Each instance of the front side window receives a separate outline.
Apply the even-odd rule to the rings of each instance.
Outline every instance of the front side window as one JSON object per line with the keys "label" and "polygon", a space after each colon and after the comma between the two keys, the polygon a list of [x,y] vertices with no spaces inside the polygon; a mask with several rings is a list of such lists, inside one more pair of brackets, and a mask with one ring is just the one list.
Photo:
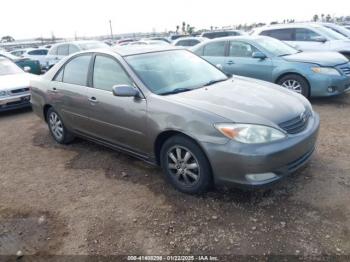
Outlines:
{"label": "front side window", "polygon": [[318,37],[319,39],[320,35],[313,31],[308,29],[302,28],[297,28],[295,31],[295,40],[298,41],[315,41]]}
{"label": "front side window", "polygon": [[30,55],[46,55],[47,54],[47,50],[34,50],[27,53]]}
{"label": "front side window", "polygon": [[252,57],[252,54],[257,51],[258,51],[256,48],[251,45],[247,43],[235,41],[231,41],[230,43],[229,50],[229,56],[234,57]]}
{"label": "front side window", "polygon": [[112,91],[112,87],[115,85],[120,85],[124,84],[132,86],[133,84],[132,82],[121,66],[117,61],[112,58],[104,56],[97,55],[95,61],[94,65],[93,82],[93,87],[99,89],[108,91]]}
{"label": "front side window", "polygon": [[63,45],[58,46],[57,55],[62,56],[67,56],[69,53],[69,45],[65,44]]}
{"label": "front side window", "polygon": [[126,60],[148,89],[155,94],[164,95],[179,92],[189,91],[195,89],[220,81],[228,79],[226,75],[219,70],[214,66],[190,52],[183,50],[175,50],[171,51],[167,51],[136,55],[126,57]]}
{"label": "front side window", "polygon": [[275,56],[282,56],[289,55],[293,54],[298,53],[298,50],[283,42],[273,38],[266,37],[262,37],[257,40],[258,46],[259,46],[264,49],[268,52]]}
{"label": "front side window", "polygon": [[203,56],[225,56],[225,41],[218,41],[216,42],[208,43],[204,48]]}
{"label": "front side window", "polygon": [[261,32],[261,35],[269,36],[277,39],[283,41],[293,41],[294,39],[293,40],[294,29],[288,28],[286,29],[280,29],[268,30]]}
{"label": "front side window", "polygon": [[76,57],[71,60],[65,65],[64,69],[63,78],[63,82],[77,85],[86,86],[87,84],[87,79],[90,61],[91,59],[91,55],[83,55]]}

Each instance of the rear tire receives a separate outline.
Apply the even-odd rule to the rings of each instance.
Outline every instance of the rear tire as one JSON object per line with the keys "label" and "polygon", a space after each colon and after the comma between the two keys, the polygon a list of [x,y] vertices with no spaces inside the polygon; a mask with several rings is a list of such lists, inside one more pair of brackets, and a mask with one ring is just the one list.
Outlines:
{"label": "rear tire", "polygon": [[57,143],[62,144],[68,144],[74,140],[74,135],[66,129],[62,119],[58,113],[57,113],[52,107],[48,109],[46,117],[49,129],[52,136]]}
{"label": "rear tire", "polygon": [[208,160],[201,148],[194,142],[188,138],[180,135],[176,135],[168,139],[163,145],[160,153],[161,165],[168,181],[178,190],[184,193],[193,194],[200,194],[206,192],[212,184],[212,174],[210,165]]}
{"label": "rear tire", "polygon": [[310,87],[308,81],[303,77],[299,75],[295,74],[289,74],[284,76],[277,81],[277,84],[280,85],[285,88],[298,93],[301,94],[307,98],[309,97],[310,93]]}

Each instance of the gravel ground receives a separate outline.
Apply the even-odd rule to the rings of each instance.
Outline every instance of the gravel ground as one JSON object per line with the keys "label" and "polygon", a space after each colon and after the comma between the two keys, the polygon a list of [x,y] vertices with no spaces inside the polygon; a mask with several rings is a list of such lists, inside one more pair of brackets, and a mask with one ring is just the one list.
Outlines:
{"label": "gravel ground", "polygon": [[57,145],[50,136],[46,125],[29,110],[23,110],[0,114],[0,255],[14,255],[20,250],[22,254],[109,255],[154,255],[207,254],[266,255],[270,254],[311,256],[326,255],[350,255],[350,94],[335,98],[311,100],[314,108],[321,115],[321,128],[317,150],[308,166],[270,189],[250,192],[233,189],[212,191],[203,196],[190,196],[178,192],[165,182],[159,169],[126,155],[83,140],[78,140],[68,146]]}

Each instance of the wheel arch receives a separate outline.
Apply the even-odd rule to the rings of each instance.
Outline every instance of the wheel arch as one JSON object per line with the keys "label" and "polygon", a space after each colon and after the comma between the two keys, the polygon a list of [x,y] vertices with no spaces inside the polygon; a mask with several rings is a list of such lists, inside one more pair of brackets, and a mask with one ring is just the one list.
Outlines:
{"label": "wheel arch", "polygon": [[47,122],[47,114],[48,110],[53,106],[49,104],[45,104],[43,108],[43,115],[46,122]]}

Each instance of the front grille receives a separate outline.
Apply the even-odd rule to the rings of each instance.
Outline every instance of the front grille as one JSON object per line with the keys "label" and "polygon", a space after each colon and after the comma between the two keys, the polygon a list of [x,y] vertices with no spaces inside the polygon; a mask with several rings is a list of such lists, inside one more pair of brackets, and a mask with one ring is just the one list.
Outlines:
{"label": "front grille", "polygon": [[28,88],[18,88],[20,89],[15,89],[10,91],[11,94],[17,94],[27,92],[31,89]]}
{"label": "front grille", "polygon": [[340,67],[340,68],[345,75],[350,76],[350,66],[346,66],[344,67]]}
{"label": "front grille", "polygon": [[308,123],[309,119],[311,115],[311,112],[307,111],[305,111],[305,112],[298,116],[292,119],[285,122],[279,124],[280,127],[285,131],[290,134],[296,134],[303,131],[306,127]]}

